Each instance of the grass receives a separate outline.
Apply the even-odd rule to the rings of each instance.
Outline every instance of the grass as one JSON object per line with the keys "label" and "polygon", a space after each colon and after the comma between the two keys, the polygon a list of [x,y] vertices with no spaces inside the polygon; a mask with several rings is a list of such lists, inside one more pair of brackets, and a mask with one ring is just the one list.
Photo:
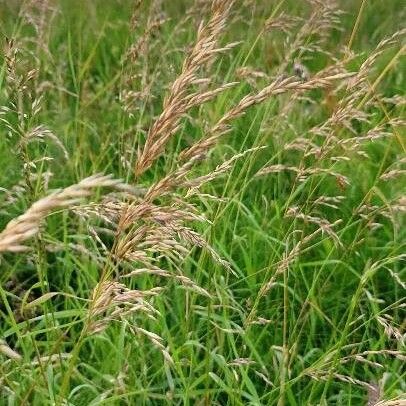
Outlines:
{"label": "grass", "polygon": [[277,0],[200,1],[45,1],[0,2],[0,16],[3,51],[0,75],[0,326],[0,405],[13,405],[307,405],[405,405],[405,243],[404,32],[400,31],[404,17],[401,0],[332,2]]}

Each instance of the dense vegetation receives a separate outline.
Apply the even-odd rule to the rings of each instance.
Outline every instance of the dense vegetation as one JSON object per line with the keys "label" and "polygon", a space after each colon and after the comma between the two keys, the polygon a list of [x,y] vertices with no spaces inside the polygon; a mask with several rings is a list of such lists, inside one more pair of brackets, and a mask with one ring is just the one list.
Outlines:
{"label": "dense vegetation", "polygon": [[53,0],[2,1],[0,7],[2,53],[0,80],[0,405],[13,405],[339,405],[405,405],[405,232],[405,151],[404,124],[405,54],[402,1],[263,0]]}

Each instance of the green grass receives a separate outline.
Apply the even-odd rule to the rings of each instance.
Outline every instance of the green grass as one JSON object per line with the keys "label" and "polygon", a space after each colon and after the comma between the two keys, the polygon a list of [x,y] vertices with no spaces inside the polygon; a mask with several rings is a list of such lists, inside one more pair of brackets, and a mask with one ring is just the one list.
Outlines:
{"label": "green grass", "polygon": [[[5,253],[0,256],[0,338],[22,356],[17,361],[0,352],[0,405],[293,405],[367,405],[367,384],[380,384],[381,400],[396,398],[406,392],[404,360],[405,308],[405,232],[404,209],[405,179],[402,173],[386,182],[379,177],[389,170],[404,169],[405,138],[401,123],[387,121],[404,117],[404,106],[384,100],[405,92],[404,50],[401,36],[378,57],[369,73],[370,93],[356,104],[369,114],[369,122],[351,120],[355,135],[345,126],[334,130],[340,139],[363,135],[381,123],[388,136],[364,143],[365,157],[353,151],[344,151],[349,160],[322,162],[297,150],[284,150],[285,146],[301,137],[317,142],[309,129],[327,120],[339,101],[322,89],[304,93],[312,100],[298,100],[290,107],[292,92],[270,98],[233,122],[230,131],[192,174],[206,174],[233,155],[253,147],[264,146],[235,161],[230,172],[201,187],[202,194],[190,199],[211,222],[194,225],[221,257],[230,262],[232,272],[217,264],[205,249],[196,247],[183,259],[163,258],[161,266],[173,273],[180,272],[211,293],[210,299],[171,279],[147,275],[127,280],[130,288],[144,290],[163,285],[164,291],[152,301],[160,315],[153,321],[141,313],[126,320],[112,322],[101,334],[83,335],[89,300],[103,270],[96,260],[106,256],[88,229],[89,220],[65,210],[49,215],[39,236],[29,241],[32,251],[23,254]],[[97,172],[110,173],[133,185],[147,187],[178,166],[177,153],[198,139],[242,97],[269,84],[265,77],[248,84],[235,73],[243,65],[274,77],[282,61],[286,34],[280,31],[261,33],[261,27],[271,14],[309,15],[309,4],[295,1],[237,1],[220,42],[242,41],[208,67],[214,83],[242,81],[211,101],[188,112],[176,134],[151,169],[138,178],[121,162],[124,155],[134,167],[138,147],[144,145],[146,132],[161,111],[165,94],[181,69],[186,50],[195,42],[199,18],[208,19],[210,8],[185,19],[191,1],[162,1],[162,13],[169,19],[153,32],[149,46],[133,63],[123,63],[123,54],[146,28],[151,2],[142,2],[139,24],[133,33],[129,27],[133,2],[121,0],[103,1],[58,0],[52,20],[47,13],[42,44],[32,25],[19,12],[20,2],[0,2],[1,39],[16,38],[21,49],[16,71],[23,74],[36,67],[39,76],[27,84],[29,91],[43,88],[42,111],[22,119],[22,132],[41,124],[53,131],[69,153],[68,160],[52,140],[30,143],[25,151],[32,162],[48,155],[53,161],[36,161],[36,168],[24,169],[18,135],[9,136],[6,124],[0,123],[0,188],[0,230],[50,190],[69,185]],[[350,43],[357,55],[348,68],[356,71],[381,40],[401,28],[404,15],[402,0],[342,2],[341,30],[330,29],[322,47],[338,58],[341,48]],[[320,166],[348,177],[348,186],[325,173],[307,177],[302,183],[292,171],[255,176],[262,167],[276,164],[309,168]],[[298,207],[305,215],[341,222],[334,228],[339,242],[326,231],[304,242],[319,227],[308,220],[286,216],[291,207]],[[300,57],[313,75],[332,61],[325,52],[305,52]],[[147,337],[132,332],[132,324],[161,336],[174,363],[168,363]],[[119,97],[125,89],[139,91],[147,85],[149,98],[139,100],[129,115]],[[0,105],[10,106],[5,62],[0,71]],[[281,262],[302,241],[301,251],[281,274],[276,273]],[[335,207],[313,204],[319,196],[344,196]],[[28,309],[26,304],[48,292],[63,293]],[[261,297],[261,288],[274,277],[274,285]],[[365,204],[377,207],[360,216],[359,208]],[[381,324],[385,317],[397,337]],[[48,186],[41,176],[52,171]],[[18,117],[4,115],[17,127]],[[360,358],[355,356],[366,351],[378,351]],[[99,191],[94,199],[99,202],[105,192]],[[292,60],[284,74],[292,74]],[[248,360],[239,365],[232,362],[241,358]],[[81,245],[89,255],[72,247]],[[37,174],[28,184],[26,175]],[[306,46],[316,40],[309,35]],[[249,323],[259,317],[264,323]],[[137,266],[128,262],[126,270]],[[42,357],[55,356],[52,362]]]}

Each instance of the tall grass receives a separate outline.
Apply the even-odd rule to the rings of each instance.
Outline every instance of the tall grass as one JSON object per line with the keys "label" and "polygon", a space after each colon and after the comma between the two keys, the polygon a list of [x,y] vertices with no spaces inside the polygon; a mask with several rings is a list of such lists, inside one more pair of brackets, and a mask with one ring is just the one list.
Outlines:
{"label": "tall grass", "polygon": [[405,209],[404,74],[404,36],[401,1],[374,2],[215,0],[169,2],[156,0],[75,1],[31,0],[1,3],[3,61],[0,79],[0,224],[1,331],[0,404],[59,405],[183,404],[190,405],[406,405],[405,358]]}

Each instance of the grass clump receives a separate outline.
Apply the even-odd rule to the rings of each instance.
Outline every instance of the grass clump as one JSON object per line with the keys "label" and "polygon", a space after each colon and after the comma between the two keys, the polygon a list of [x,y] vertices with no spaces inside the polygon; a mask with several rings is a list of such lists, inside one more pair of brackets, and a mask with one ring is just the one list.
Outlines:
{"label": "grass clump", "polygon": [[127,404],[276,405],[402,405],[406,403],[404,297],[405,202],[404,81],[403,75],[404,41],[400,0],[385,6],[378,2],[216,0],[167,2],[155,0],[92,2],[42,0],[4,3],[1,16],[3,53],[0,80],[0,259],[1,279],[0,404],[115,405]]}

